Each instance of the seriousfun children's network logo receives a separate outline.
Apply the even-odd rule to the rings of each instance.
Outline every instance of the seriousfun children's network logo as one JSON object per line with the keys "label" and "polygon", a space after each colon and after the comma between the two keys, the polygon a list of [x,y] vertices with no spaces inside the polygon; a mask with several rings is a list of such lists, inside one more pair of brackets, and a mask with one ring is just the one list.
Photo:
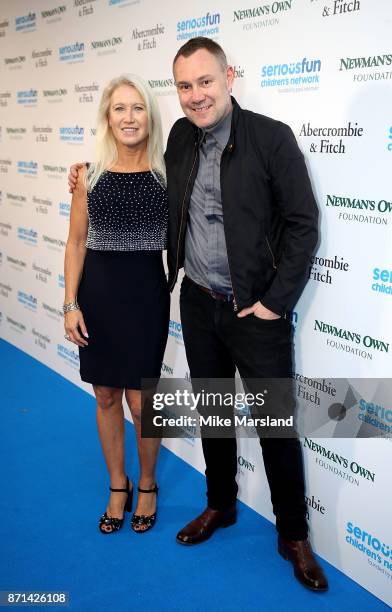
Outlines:
{"label": "seriousfun children's network logo", "polygon": [[59,202],[58,207],[59,215],[65,217],[69,218],[70,214],[70,209],[71,207],[69,203],[67,202]]}
{"label": "seriousfun children's network logo", "polygon": [[375,267],[373,270],[373,282],[370,288],[374,291],[392,296],[392,270]]}
{"label": "seriousfun children's network logo", "polygon": [[[392,577],[388,570],[392,571],[392,546],[374,536],[370,533],[355,525],[351,522],[347,522],[346,527],[346,532],[345,541],[369,559],[367,561],[373,565],[377,565],[380,570],[390,577]],[[375,562],[373,564],[371,560]]]}
{"label": "seriousfun children's network logo", "polygon": [[280,92],[286,92],[310,90],[318,89],[320,78],[319,74],[321,70],[321,60],[317,59],[309,60],[305,57],[301,60],[288,63],[276,64],[266,64],[261,67],[261,87],[278,87]]}
{"label": "seriousfun children's network logo", "polygon": [[37,298],[31,294],[27,294],[26,292],[19,290],[18,291],[17,296],[18,302],[25,306],[27,308],[33,311],[37,311]]}
{"label": "seriousfun children's network logo", "polygon": [[83,144],[84,138],[84,127],[74,126],[65,126],[59,128],[59,136],[61,141],[70,143],[74,143]]}
{"label": "seriousfun children's network logo", "polygon": [[169,323],[169,336],[173,337],[178,343],[183,344],[182,326],[180,322],[174,320],[170,320]]}
{"label": "seriousfun children's network logo", "polygon": [[31,90],[22,90],[17,92],[17,104],[27,106],[36,105],[38,100],[38,91],[34,89],[29,89]]}
{"label": "seriousfun children's network logo", "polygon": [[73,350],[61,344],[57,344],[57,355],[66,363],[74,368],[79,368],[79,357],[77,353]]}
{"label": "seriousfun children's network logo", "polygon": [[21,16],[15,18],[15,28],[17,32],[35,31],[36,27],[36,13],[29,13],[29,14]]}
{"label": "seriousfun children's network logo", "polygon": [[33,161],[28,162],[26,161],[18,161],[17,164],[17,172],[20,174],[32,176],[37,176],[38,170],[38,163]]}
{"label": "seriousfun children's network logo", "polygon": [[18,227],[17,230],[17,234],[19,239],[21,240],[26,244],[37,245],[38,237],[38,233],[33,228],[29,229],[22,227]]}
{"label": "seriousfun children's network logo", "polygon": [[220,30],[220,13],[211,14],[207,11],[206,15],[177,22],[177,40],[185,40],[200,36],[209,37],[216,36]]}
{"label": "seriousfun children's network logo", "polygon": [[75,43],[63,46],[59,48],[59,60],[63,62],[67,62],[84,61],[85,46],[84,43],[75,42]]}

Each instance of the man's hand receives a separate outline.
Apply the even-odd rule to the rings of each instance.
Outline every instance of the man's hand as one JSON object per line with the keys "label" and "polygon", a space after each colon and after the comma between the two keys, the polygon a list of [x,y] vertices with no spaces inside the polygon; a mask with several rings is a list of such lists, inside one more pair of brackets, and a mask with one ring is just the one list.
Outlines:
{"label": "man's hand", "polygon": [[253,313],[256,317],[267,320],[272,320],[282,318],[277,314],[263,306],[261,302],[257,301],[253,306],[243,309],[237,315],[240,319]]}
{"label": "man's hand", "polygon": [[76,163],[71,166],[70,170],[70,174],[68,175],[68,179],[69,193],[73,193],[73,192],[76,187],[78,177],[79,169],[83,168],[84,164],[80,163]]}

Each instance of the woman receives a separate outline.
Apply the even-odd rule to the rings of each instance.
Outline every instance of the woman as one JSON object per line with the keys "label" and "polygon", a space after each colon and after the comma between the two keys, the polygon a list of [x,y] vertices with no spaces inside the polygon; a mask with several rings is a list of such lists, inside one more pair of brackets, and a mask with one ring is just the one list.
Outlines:
{"label": "woman", "polygon": [[97,402],[97,420],[100,439],[110,478],[110,498],[105,512],[98,523],[102,533],[113,533],[121,528],[125,510],[131,511],[133,488],[124,469],[124,417],[122,405],[123,393],[130,409],[135,427],[140,468],[139,492],[136,509],[131,521],[134,531],[141,533],[151,528],[156,521],[156,499],[158,491],[155,478],[155,470],[160,440],[140,438],[141,378],[159,379],[167,339],[169,316],[169,295],[162,259],[162,250],[166,248],[167,214],[161,121],[158,106],[147,84],[134,75],[125,75],[111,81],[103,91],[98,113],[95,163],[80,171],[72,199],[69,235],[65,255],[65,337],[79,346],[81,379],[92,384]]}

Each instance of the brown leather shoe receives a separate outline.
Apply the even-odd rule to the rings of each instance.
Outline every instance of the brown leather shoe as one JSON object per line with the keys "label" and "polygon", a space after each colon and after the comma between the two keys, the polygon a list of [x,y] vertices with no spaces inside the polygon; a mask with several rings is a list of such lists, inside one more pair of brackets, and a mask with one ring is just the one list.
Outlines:
{"label": "brown leather shoe", "polygon": [[211,537],[211,536],[218,527],[227,527],[234,524],[237,518],[236,506],[235,505],[223,511],[215,510],[211,508],[207,507],[202,514],[189,523],[178,533],[176,538],[177,542],[186,545],[191,545],[200,543]]}
{"label": "brown leather shoe", "polygon": [[286,540],[279,536],[278,539],[278,551],[282,557],[292,562],[294,569],[294,573],[296,577],[303,585],[312,590],[320,592],[325,592],[328,588],[328,583],[325,575],[321,567],[314,556],[310,543],[308,539],[296,541],[292,540]]}

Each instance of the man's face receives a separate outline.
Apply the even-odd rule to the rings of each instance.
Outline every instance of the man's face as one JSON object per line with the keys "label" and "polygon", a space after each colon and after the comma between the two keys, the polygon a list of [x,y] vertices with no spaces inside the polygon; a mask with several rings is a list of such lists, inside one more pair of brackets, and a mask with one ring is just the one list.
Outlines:
{"label": "man's face", "polygon": [[234,77],[234,72],[232,66],[224,69],[217,58],[205,49],[200,49],[188,57],[179,56],[174,66],[174,76],[181,106],[184,113],[190,121],[200,128],[211,127],[220,121],[231,109],[230,93]]}

